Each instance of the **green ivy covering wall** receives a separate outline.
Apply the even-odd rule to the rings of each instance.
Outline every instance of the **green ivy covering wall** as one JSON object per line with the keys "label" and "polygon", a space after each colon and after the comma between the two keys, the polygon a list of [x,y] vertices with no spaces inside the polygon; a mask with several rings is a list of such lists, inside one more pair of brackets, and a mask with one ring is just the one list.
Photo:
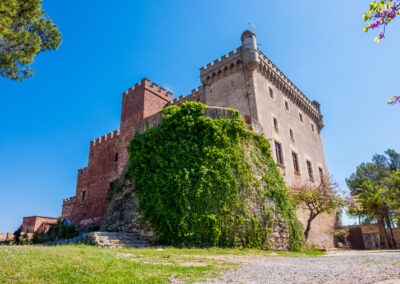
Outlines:
{"label": "green ivy covering wall", "polygon": [[297,250],[303,249],[304,241],[301,226],[295,214],[295,208],[291,201],[284,183],[271,156],[269,142],[262,136],[247,129],[239,113],[234,111],[233,119],[212,119],[204,116],[206,105],[189,101],[181,106],[171,106],[162,110],[163,120],[158,127],[152,128],[141,134],[137,133],[128,147],[129,156],[128,175],[133,181],[141,212],[144,218],[150,222],[152,228],[162,243],[172,245],[202,247],[206,246],[271,248],[269,233],[277,224],[287,231],[289,238],[288,249]]}

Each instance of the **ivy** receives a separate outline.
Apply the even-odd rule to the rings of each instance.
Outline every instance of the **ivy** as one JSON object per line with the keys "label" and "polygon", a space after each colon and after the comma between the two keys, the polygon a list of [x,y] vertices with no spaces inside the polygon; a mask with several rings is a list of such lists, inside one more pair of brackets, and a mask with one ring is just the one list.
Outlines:
{"label": "ivy", "polygon": [[128,147],[129,159],[127,176],[133,179],[140,210],[144,218],[150,222],[152,228],[162,243],[169,245],[207,247],[211,246],[269,248],[269,233],[274,225],[273,215],[277,217],[289,233],[291,250],[300,250],[304,242],[294,208],[282,179],[271,156],[269,142],[262,136],[247,129],[239,113],[235,111],[232,119],[212,119],[204,116],[206,105],[193,102],[186,102],[181,107],[171,106],[162,110],[163,120],[160,125],[141,134],[137,133]]}

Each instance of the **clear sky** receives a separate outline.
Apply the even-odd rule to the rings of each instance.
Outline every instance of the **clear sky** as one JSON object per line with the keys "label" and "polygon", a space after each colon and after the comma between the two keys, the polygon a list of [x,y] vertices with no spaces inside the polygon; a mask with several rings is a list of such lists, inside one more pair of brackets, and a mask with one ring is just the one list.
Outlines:
{"label": "clear sky", "polygon": [[37,57],[33,66],[36,72],[35,76],[20,84],[0,77],[0,232],[13,231],[21,224],[23,216],[40,215],[58,217],[61,213],[62,199],[75,195],[77,169],[87,166],[89,141],[119,128],[121,94],[144,77],[172,90],[176,97],[200,85],[199,68],[240,46],[240,34],[248,27],[248,21],[254,23],[260,49],[311,99],[321,103],[325,124],[322,134],[329,169],[341,186],[345,186],[345,180],[361,162],[370,160],[374,153],[381,153],[388,148],[400,149],[400,133],[399,128],[400,106],[388,106],[386,100],[399,92],[399,73],[400,22],[394,21],[387,31],[387,39],[379,44],[373,42],[374,35],[362,32],[362,15],[372,0],[347,1],[295,0],[280,1],[264,0],[141,1],[123,0],[110,2],[101,0],[71,1],[44,1],[44,7],[50,17],[58,24],[63,36],[63,42],[58,51],[44,53]]}

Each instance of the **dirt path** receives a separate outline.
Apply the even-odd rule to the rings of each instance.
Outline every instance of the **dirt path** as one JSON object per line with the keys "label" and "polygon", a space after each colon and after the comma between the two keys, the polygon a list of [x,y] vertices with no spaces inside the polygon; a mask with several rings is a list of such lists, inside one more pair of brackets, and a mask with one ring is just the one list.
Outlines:
{"label": "dirt path", "polygon": [[237,260],[242,263],[237,269],[228,271],[216,279],[206,283],[366,283],[400,283],[399,275],[400,271],[400,251],[373,251],[369,252],[342,252],[332,253],[325,256],[315,257],[305,257],[293,258],[275,257],[255,256]]}

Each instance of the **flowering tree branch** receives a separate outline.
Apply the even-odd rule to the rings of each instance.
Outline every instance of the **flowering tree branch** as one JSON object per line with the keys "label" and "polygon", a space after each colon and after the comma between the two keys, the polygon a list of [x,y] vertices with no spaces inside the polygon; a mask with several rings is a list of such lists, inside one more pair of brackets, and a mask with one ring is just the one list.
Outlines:
{"label": "flowering tree branch", "polygon": [[[363,16],[364,21],[367,22],[363,27],[363,31],[367,32],[378,28],[382,29],[378,35],[375,39],[376,42],[380,42],[385,37],[386,31],[386,26],[395,18],[400,15],[400,0],[383,0],[379,1],[375,1],[370,4],[370,8]],[[400,103],[400,96],[393,96],[387,103],[392,104]]]}
{"label": "flowering tree branch", "polygon": [[379,28],[383,29],[375,39],[376,42],[380,42],[385,37],[386,27],[390,22],[400,14],[400,0],[383,0],[381,1],[375,1],[370,4],[370,8],[363,16],[364,21],[369,23],[362,27],[365,32]]}

